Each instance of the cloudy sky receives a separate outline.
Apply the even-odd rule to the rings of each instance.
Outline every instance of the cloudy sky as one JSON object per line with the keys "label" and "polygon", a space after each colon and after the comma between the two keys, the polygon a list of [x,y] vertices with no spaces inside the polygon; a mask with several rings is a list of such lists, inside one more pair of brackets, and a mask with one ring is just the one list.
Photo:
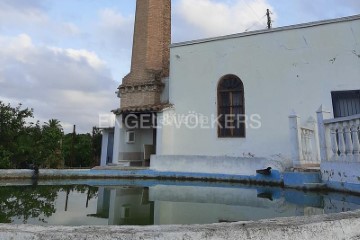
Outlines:
{"label": "cloudy sky", "polygon": [[[51,118],[60,119],[66,132],[71,131],[71,125],[76,124],[79,132],[90,132],[92,127],[98,124],[99,114],[105,114],[118,107],[119,101],[114,94],[122,78],[129,72],[130,64],[132,36],[135,11],[135,0],[0,0],[0,101],[13,104],[22,103],[27,107],[34,108],[35,118],[43,122]],[[360,0],[172,0],[173,29],[172,42],[222,35],[265,28],[266,22],[265,13],[267,8],[271,9],[275,27],[351,15],[360,14]]]}

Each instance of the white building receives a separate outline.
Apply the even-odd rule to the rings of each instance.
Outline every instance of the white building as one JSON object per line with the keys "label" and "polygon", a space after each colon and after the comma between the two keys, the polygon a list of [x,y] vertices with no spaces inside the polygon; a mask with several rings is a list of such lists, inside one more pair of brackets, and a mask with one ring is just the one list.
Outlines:
{"label": "white building", "polygon": [[[316,112],[321,105],[330,110],[334,118],[360,114],[360,15],[349,17],[302,24],[291,26],[172,44],[170,48],[170,66],[169,77],[162,79],[164,86],[161,97],[161,104],[155,104],[118,111],[114,142],[113,163],[128,163],[148,158],[148,153],[153,153],[150,164],[153,169],[164,171],[182,171],[220,173],[240,173],[244,174],[269,165],[278,168],[288,167],[291,159],[296,162],[295,136],[289,126],[289,115],[301,125],[312,124],[316,132]],[[144,113],[153,113],[157,121],[148,121],[150,127],[127,128],[125,117],[134,114],[139,120]],[[319,158],[319,145],[314,141],[311,147],[315,154],[311,158],[316,162]]]}

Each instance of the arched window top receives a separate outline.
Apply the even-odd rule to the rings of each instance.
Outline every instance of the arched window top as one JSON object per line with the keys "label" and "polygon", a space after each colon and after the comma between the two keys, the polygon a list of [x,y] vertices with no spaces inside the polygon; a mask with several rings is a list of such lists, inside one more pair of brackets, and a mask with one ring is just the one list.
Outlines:
{"label": "arched window top", "polygon": [[243,91],[243,84],[239,77],[238,77],[235,75],[226,75],[220,79],[218,86],[218,91]]}
{"label": "arched window top", "polygon": [[236,137],[245,138],[245,119],[245,110],[244,87],[243,82],[235,75],[229,74],[221,78],[219,82],[217,91],[218,101],[218,117],[219,121],[218,130],[218,137],[224,138],[229,137]]}

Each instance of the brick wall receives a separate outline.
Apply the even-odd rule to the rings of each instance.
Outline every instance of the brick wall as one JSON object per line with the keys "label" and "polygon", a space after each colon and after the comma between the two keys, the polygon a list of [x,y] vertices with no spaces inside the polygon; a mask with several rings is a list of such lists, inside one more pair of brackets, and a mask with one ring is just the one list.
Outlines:
{"label": "brick wall", "polygon": [[130,92],[125,91],[126,86],[139,84],[150,83],[161,81],[155,76],[166,77],[169,75],[169,47],[171,40],[171,0],[137,0],[136,9],[136,14],[134,32],[131,69],[130,73],[123,79],[123,83],[119,88],[122,94],[121,108],[132,106],[155,104],[160,103],[160,97],[161,91],[153,92],[140,91],[138,92],[134,91]]}

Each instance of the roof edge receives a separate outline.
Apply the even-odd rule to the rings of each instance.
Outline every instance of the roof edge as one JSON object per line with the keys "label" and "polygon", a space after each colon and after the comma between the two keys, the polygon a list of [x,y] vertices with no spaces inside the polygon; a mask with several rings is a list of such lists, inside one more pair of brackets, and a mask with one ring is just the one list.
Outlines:
{"label": "roof edge", "polygon": [[174,48],[178,47],[198,44],[203,43],[211,42],[221,40],[226,40],[236,38],[249,36],[269,33],[300,29],[335,23],[347,22],[349,21],[360,20],[360,14],[356,15],[354,15],[345,17],[316,21],[311,22],[292,25],[286,26],[270,29],[259,30],[255,31],[238,33],[234,34],[227,35],[215,37],[199,39],[195,40],[187,41],[176,43],[171,44],[169,48]]}

